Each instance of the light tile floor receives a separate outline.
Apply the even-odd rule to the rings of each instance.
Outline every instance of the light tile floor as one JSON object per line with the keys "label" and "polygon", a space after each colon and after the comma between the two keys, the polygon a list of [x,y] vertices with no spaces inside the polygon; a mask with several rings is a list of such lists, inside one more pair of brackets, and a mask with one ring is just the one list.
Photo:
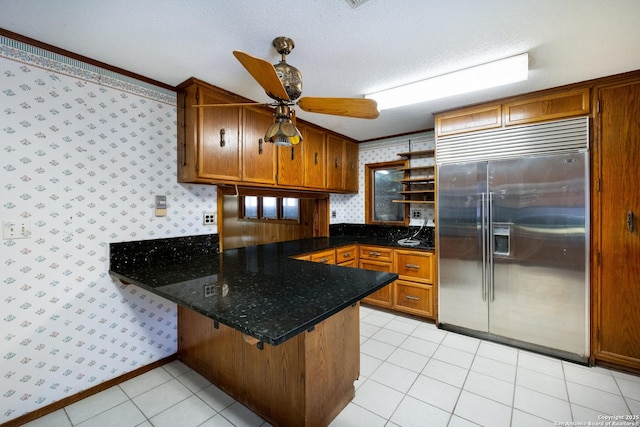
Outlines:
{"label": "light tile floor", "polygon": [[[611,425],[639,426],[640,422],[623,418],[640,414],[640,377],[598,367],[592,368],[437,329],[432,323],[363,306],[361,310],[361,376],[356,385],[356,396],[330,426],[417,426],[421,427],[510,426],[607,425],[610,415],[619,417]],[[266,422],[180,362],[174,361],[29,423],[28,427],[111,426],[124,427],[269,426]]]}

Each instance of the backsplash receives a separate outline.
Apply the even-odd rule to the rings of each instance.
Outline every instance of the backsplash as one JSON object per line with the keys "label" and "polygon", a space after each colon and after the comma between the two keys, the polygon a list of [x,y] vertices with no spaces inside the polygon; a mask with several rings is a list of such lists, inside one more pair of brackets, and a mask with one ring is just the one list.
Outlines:
{"label": "backsplash", "polygon": [[390,241],[396,241],[407,238],[412,237],[423,242],[427,246],[433,247],[435,244],[435,228],[430,226],[402,226],[380,225],[354,224],[332,224],[330,227],[330,234],[332,237],[336,236],[358,236],[377,239],[381,242]]}
{"label": "backsplash", "polygon": [[[176,349],[176,305],[141,289],[114,282],[108,273],[110,242],[217,233],[216,227],[202,227],[202,211],[216,211],[216,186],[178,184],[176,180],[176,98],[175,93],[0,36],[0,135],[2,139],[0,221],[25,222],[31,229],[30,239],[4,240],[0,246],[2,294],[0,302],[2,332],[0,348],[2,382],[0,386],[0,424],[175,353]],[[167,217],[155,217],[153,207],[155,194],[167,195]]]}

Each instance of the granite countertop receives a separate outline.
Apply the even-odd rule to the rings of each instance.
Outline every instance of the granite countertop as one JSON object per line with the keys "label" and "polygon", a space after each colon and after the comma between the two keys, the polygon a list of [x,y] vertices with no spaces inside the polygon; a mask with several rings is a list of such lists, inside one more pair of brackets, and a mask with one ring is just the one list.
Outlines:
{"label": "granite countertop", "polygon": [[130,242],[114,243],[110,245],[110,274],[126,282],[131,283],[220,322],[270,345],[277,345],[319,323],[395,280],[396,274],[295,260],[290,256],[357,243],[381,245],[373,238],[344,236],[306,239],[233,249],[218,253],[217,242],[209,235]]}

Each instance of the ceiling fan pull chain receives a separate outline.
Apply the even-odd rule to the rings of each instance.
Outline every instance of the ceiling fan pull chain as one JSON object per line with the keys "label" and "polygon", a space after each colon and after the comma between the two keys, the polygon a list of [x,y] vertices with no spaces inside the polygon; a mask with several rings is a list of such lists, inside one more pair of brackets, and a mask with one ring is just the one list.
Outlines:
{"label": "ceiling fan pull chain", "polygon": [[221,128],[220,131],[220,147],[224,147],[226,143],[225,140],[225,134],[226,132],[224,128]]}

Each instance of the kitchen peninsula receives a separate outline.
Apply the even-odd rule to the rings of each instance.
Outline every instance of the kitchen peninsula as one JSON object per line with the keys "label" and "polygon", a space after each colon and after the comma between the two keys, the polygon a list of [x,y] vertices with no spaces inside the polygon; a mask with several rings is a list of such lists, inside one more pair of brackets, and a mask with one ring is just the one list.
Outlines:
{"label": "kitchen peninsula", "polygon": [[395,274],[299,261],[291,256],[346,244],[341,239],[321,238],[290,241],[229,250],[218,254],[216,237],[209,235],[133,242],[111,243],[110,248],[111,276],[141,287],[178,304],[178,356],[182,361],[273,424],[305,426],[327,425],[355,395],[354,382],[359,377],[359,300],[397,279]]}

